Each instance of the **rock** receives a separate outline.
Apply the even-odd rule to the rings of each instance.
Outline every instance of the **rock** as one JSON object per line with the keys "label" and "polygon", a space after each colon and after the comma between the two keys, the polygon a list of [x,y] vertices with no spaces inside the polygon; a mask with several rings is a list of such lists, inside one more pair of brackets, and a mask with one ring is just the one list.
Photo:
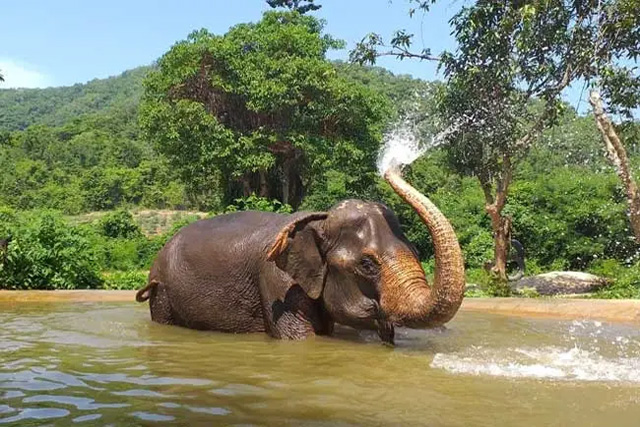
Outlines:
{"label": "rock", "polygon": [[590,293],[610,284],[611,280],[591,274],[582,272],[558,271],[523,278],[511,284],[512,290],[519,294],[528,290],[534,290],[540,295],[561,295]]}

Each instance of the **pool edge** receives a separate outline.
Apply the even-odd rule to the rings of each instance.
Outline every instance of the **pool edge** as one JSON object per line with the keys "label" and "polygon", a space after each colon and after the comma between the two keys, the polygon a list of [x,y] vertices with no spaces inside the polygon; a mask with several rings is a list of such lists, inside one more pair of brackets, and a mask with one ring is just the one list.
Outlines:
{"label": "pool edge", "polygon": [[[528,316],[570,319],[589,319],[640,324],[640,300],[629,300],[568,299],[558,298],[465,298],[461,307],[462,312],[486,312],[514,316]],[[50,291],[38,290],[22,291],[0,290],[0,303],[10,303],[31,302],[35,303],[58,302],[126,302],[135,303],[135,291],[125,290],[62,290]]]}
{"label": "pool edge", "polygon": [[640,324],[640,300],[623,299],[617,300],[589,299],[540,298],[468,298],[463,301],[461,311],[478,312],[487,312],[512,316],[543,317],[567,319],[589,319],[614,322],[635,323]]}

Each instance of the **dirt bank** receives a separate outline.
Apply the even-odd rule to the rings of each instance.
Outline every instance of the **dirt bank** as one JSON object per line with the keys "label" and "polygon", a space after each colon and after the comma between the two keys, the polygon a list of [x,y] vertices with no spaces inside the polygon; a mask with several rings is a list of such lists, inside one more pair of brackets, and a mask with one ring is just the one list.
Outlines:
{"label": "dirt bank", "polygon": [[[593,319],[617,322],[636,323],[640,324],[640,300],[605,300],[583,299],[560,299],[546,298],[542,299],[516,298],[465,298],[460,311],[473,311],[486,312],[516,316],[536,316],[569,319]],[[0,291],[0,303],[25,302],[128,302],[135,303],[135,291],[77,290],[67,291]]]}

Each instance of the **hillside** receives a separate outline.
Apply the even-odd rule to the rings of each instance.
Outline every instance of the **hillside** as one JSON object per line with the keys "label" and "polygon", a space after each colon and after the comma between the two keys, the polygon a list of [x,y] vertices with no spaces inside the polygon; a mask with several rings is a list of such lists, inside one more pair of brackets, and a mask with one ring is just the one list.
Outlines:
{"label": "hillside", "polygon": [[103,79],[96,79],[84,84],[76,84],[72,86],[41,89],[0,89],[0,130],[7,131],[22,130],[33,124],[43,124],[53,126],[60,126],[81,115],[105,111],[110,109],[135,110],[142,92],[142,80],[151,67],[143,66],[124,72],[120,75]]}
{"label": "hillside", "polygon": [[[97,79],[69,86],[40,89],[0,89],[0,131],[8,131],[25,130],[29,125],[40,124],[57,127],[61,126],[84,115],[108,112],[135,114],[143,90],[142,83],[146,74],[152,69],[148,66],[141,66],[124,72],[119,75],[103,79]],[[356,81],[375,88],[391,99],[394,104],[401,104],[416,93],[425,93],[433,84],[407,75],[395,75],[382,67],[366,67],[348,64],[337,60],[335,64],[340,73]]]}

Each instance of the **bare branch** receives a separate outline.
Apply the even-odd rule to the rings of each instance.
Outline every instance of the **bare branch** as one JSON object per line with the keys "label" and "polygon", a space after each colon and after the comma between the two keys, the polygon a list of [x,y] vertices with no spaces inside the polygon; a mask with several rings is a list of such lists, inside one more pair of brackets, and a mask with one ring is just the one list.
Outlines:
{"label": "bare branch", "polygon": [[[411,58],[431,61],[440,62],[442,58],[440,56],[436,56],[424,54],[420,54],[411,52],[406,49],[397,47],[391,47],[392,50],[385,52],[378,52],[375,56],[393,56],[402,59],[407,58]],[[389,47],[390,46],[382,45],[385,47]]]}

